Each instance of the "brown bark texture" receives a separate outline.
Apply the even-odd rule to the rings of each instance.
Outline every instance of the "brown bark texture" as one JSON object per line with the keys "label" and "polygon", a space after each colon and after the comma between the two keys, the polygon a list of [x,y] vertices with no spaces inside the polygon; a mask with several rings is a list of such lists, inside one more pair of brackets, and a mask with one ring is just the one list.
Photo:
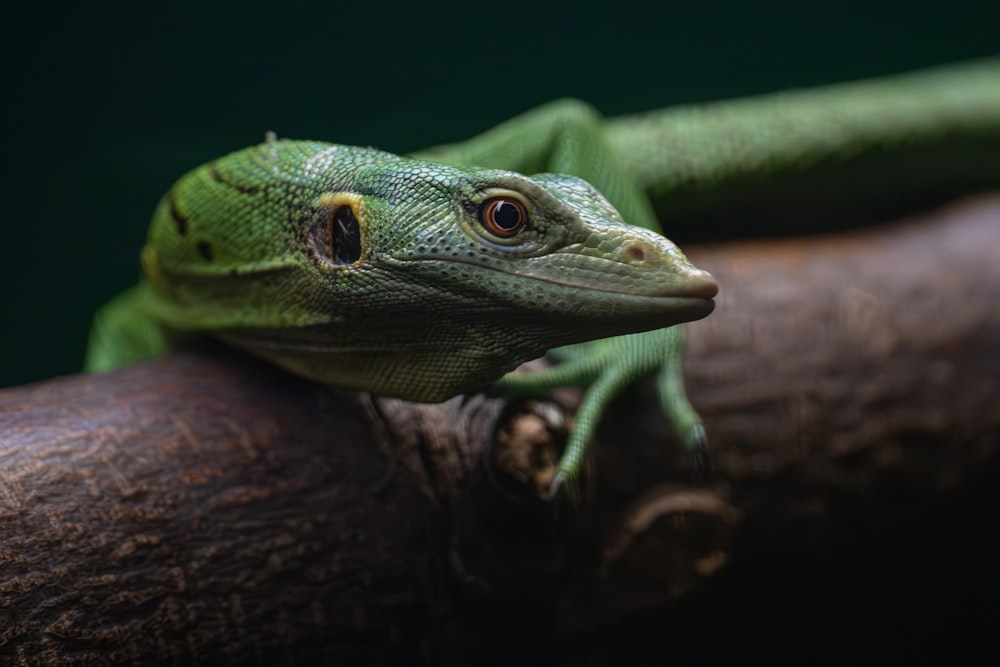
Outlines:
{"label": "brown bark texture", "polygon": [[437,405],[420,405],[321,388],[219,347],[206,347],[101,375],[77,375],[0,391],[0,665],[129,664],[334,664],[741,663],[757,657],[772,663],[834,664],[947,657],[956,646],[986,657],[997,618],[996,523],[1000,470],[1000,195],[981,195],[916,219],[842,235],[700,246],[688,254],[723,285],[715,314],[689,327],[686,372],[690,397],[705,419],[714,469],[700,480],[664,422],[650,388],[641,386],[617,402],[605,420],[578,493],[555,504],[541,498],[578,395],[569,389],[550,399],[508,403],[485,396],[462,397]]}

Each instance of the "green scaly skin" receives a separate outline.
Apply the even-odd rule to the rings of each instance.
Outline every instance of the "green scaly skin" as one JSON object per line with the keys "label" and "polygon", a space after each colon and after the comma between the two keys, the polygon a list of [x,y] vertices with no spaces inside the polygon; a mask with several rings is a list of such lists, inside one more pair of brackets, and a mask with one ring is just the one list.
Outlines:
{"label": "green scaly skin", "polygon": [[[691,210],[709,210],[731,196],[801,181],[801,175],[843,166],[850,171],[860,156],[898,155],[900,168],[865,179],[858,190],[920,188],[938,178],[1000,178],[1000,159],[941,165],[940,150],[953,145],[1000,147],[1000,61],[988,60],[921,73],[604,120],[589,106],[569,99],[548,104],[463,143],[425,150],[414,160],[376,151],[308,142],[274,141],[224,157],[181,178],[157,208],[143,255],[148,281],[122,294],[97,314],[86,367],[100,371],[161,353],[169,344],[163,328],[210,333],[309,378],[335,385],[420,401],[434,401],[492,386],[506,395],[534,394],[571,383],[589,385],[551,493],[578,475],[587,446],[609,401],[641,376],[654,373],[664,410],[680,437],[696,454],[705,447],[701,421],[684,394],[680,363],[682,328],[668,326],[708,315],[716,284],[660,235],[656,214],[668,222]],[[497,238],[482,223],[484,201],[497,195],[518,200],[529,213],[529,227],[512,238]],[[501,375],[553,347],[604,339],[558,350],[561,364],[546,372]],[[345,206],[357,215],[360,239],[335,235]],[[913,170],[910,152],[931,157]]]}

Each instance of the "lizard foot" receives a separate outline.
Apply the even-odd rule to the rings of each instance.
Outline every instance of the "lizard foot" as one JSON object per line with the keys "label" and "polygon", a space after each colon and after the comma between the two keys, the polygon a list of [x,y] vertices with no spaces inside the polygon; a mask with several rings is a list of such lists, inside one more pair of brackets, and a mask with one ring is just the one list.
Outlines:
{"label": "lizard foot", "polygon": [[594,438],[600,419],[610,403],[630,385],[649,373],[656,372],[658,395],[663,410],[680,440],[692,456],[696,479],[701,479],[709,469],[705,433],[699,416],[690,404],[684,391],[681,364],[683,345],[683,333],[679,326],[606,339],[559,350],[558,356],[567,360],[551,369],[530,373],[514,373],[504,376],[494,387],[495,393],[511,397],[540,394],[562,386],[586,386],[584,397],[576,416],[576,421],[558,465],[558,472],[549,489],[550,500],[562,490],[574,488],[589,446]]}

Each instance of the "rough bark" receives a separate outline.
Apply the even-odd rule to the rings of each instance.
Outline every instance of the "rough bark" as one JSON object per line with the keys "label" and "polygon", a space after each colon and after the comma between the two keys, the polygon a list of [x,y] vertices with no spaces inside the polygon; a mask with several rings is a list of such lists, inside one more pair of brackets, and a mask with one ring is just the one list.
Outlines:
{"label": "rough bark", "polygon": [[563,391],[560,404],[464,398],[433,406],[361,397],[296,380],[248,358],[213,348],[173,356],[100,376],[72,376],[0,392],[0,664],[202,663],[422,662],[464,664],[472,657],[505,663],[558,658],[590,662],[737,662],[758,654],[774,662],[840,663],[879,656],[926,658],[958,641],[986,652],[1000,586],[991,569],[998,553],[984,527],[995,525],[1000,456],[1000,197],[985,196],[907,223],[838,236],[707,246],[689,253],[724,285],[716,314],[689,327],[688,385],[710,433],[714,472],[698,485],[647,391],[638,390],[614,407],[603,427],[580,501],[553,507],[533,491],[548,472],[575,394]]}

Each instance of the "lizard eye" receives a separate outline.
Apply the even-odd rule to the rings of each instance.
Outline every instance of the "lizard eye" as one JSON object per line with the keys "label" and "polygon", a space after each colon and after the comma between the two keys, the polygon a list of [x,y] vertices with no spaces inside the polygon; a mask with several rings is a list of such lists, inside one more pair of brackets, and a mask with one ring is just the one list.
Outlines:
{"label": "lizard eye", "polygon": [[521,233],[528,226],[528,216],[524,204],[512,197],[496,197],[485,200],[480,209],[480,221],[484,228],[492,234],[501,238],[511,238]]}

